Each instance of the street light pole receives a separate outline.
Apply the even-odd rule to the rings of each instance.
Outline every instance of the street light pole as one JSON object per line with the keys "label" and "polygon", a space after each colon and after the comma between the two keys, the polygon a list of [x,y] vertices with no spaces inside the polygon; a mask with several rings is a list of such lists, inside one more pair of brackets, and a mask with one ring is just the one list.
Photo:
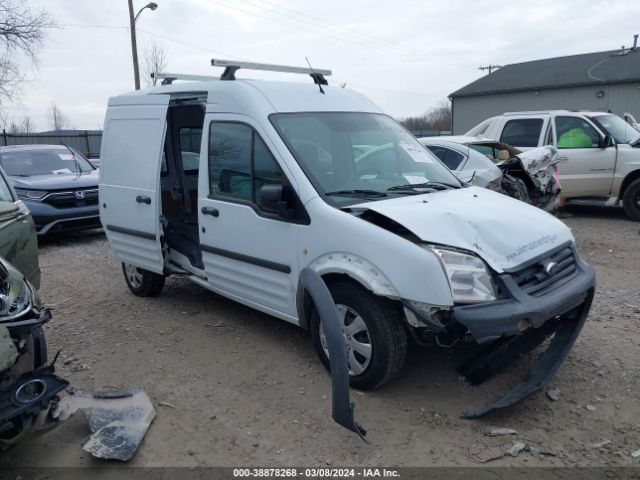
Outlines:
{"label": "street light pole", "polygon": [[138,59],[136,34],[135,29],[135,25],[138,18],[144,9],[148,8],[154,10],[159,6],[152,1],[140,9],[134,17],[133,0],[128,0],[128,4],[130,21],[130,29],[132,52],[134,75],[135,89],[140,90],[140,83]]}

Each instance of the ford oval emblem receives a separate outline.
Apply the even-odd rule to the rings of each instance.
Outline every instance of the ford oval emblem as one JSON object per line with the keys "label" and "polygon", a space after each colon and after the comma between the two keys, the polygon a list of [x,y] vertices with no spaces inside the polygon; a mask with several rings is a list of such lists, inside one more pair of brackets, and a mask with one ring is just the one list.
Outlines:
{"label": "ford oval emblem", "polygon": [[551,261],[545,264],[544,265],[544,269],[547,275],[550,276],[556,274],[559,266],[556,262]]}

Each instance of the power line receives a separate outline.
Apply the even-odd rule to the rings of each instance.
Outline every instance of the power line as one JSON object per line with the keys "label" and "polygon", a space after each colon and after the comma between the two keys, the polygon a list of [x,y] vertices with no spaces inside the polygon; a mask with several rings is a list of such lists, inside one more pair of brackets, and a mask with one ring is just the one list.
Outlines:
{"label": "power line", "polygon": [[[242,60],[242,58],[220,51],[188,43],[137,27],[136,31],[147,35],[165,40],[170,42],[208,52],[221,55],[238,60]],[[112,29],[124,29],[128,30],[129,26],[96,25],[95,25],[71,24],[65,24],[47,28],[52,28],[63,29],[67,27],[76,28],[89,28]]]}
{"label": "power line", "polygon": [[[245,2],[258,7],[271,13],[289,18],[301,22],[310,22],[314,25],[323,28],[327,28],[341,35],[355,37],[358,41],[375,42],[384,47],[391,48],[399,52],[404,54],[421,56],[423,53],[416,50],[381,39],[371,35],[361,33],[344,27],[333,25],[323,20],[276,4],[265,0],[257,0],[261,3],[257,3],[249,0],[245,0]],[[287,12],[292,12],[288,14],[272,10],[267,10],[263,4],[267,4],[272,8],[283,10]]]}
{"label": "power line", "polygon": [[[209,0],[209,2],[228,9],[237,11],[243,14],[256,17],[300,30],[305,32],[309,32],[309,25],[299,25],[286,22],[259,14],[259,13],[247,11],[237,7],[229,5],[213,0]],[[314,33],[318,33],[324,36],[336,39],[340,41],[352,43],[371,49],[372,45],[368,42],[364,40],[352,39],[326,32],[323,33],[315,31]],[[406,52],[399,51],[394,48],[383,46],[375,46],[377,48],[383,49],[390,53],[401,54],[409,56],[425,56],[421,54],[413,54]]]}
{"label": "power line", "polygon": [[[241,60],[245,60],[244,58],[208,48],[174,39],[160,34],[143,29],[137,28],[138,32],[184,46],[196,49],[210,53],[219,54],[232,59]],[[382,88],[356,84],[346,81],[344,82],[346,85],[365,90],[373,90],[388,93],[404,95],[427,98],[428,97],[433,97],[433,95],[427,94]],[[67,27],[74,28],[94,28],[107,29],[128,30],[128,26],[77,24],[65,24],[49,28],[63,29]],[[337,85],[344,83],[336,79],[335,81]]]}

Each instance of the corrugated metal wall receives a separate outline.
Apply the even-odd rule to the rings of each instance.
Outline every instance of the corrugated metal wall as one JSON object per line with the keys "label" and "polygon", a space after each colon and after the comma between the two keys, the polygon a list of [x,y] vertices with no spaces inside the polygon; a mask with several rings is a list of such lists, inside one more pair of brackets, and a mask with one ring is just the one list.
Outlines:
{"label": "corrugated metal wall", "polygon": [[35,133],[8,133],[4,131],[0,132],[0,146],[31,144],[49,144],[58,145],[62,143],[74,148],[82,153],[89,158],[98,158],[100,155],[100,150],[102,135],[102,130],[79,130],[77,131],[67,131]]}
{"label": "corrugated metal wall", "polygon": [[[621,115],[625,112],[633,114],[636,119],[640,121],[640,84],[634,83],[627,84],[609,85],[534,91],[470,97],[462,97],[454,98],[453,105],[453,134],[462,134],[487,118],[507,112],[555,109],[609,111]],[[595,94],[599,91],[603,91],[605,96],[599,97]]]}

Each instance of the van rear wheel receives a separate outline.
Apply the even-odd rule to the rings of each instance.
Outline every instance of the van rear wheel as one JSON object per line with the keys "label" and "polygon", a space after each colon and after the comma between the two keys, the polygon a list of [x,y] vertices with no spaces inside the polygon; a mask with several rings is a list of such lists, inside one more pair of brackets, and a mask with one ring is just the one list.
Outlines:
{"label": "van rear wheel", "polygon": [[636,221],[640,221],[640,178],[632,182],[626,189],[623,198],[623,205],[625,212],[629,218]]}
{"label": "van rear wheel", "polygon": [[[349,362],[350,385],[355,388],[366,390],[375,388],[394,378],[401,370],[405,362],[407,353],[407,334],[403,324],[402,313],[399,307],[390,301],[374,295],[362,287],[350,282],[340,282],[328,286],[337,307],[347,347]],[[317,353],[325,367],[330,370],[328,351],[323,325],[315,308],[310,319],[310,328],[312,341]]]}
{"label": "van rear wheel", "polygon": [[136,295],[142,297],[149,297],[159,295],[163,288],[165,283],[165,277],[150,271],[136,267],[130,264],[122,263],[122,269],[128,288]]}

